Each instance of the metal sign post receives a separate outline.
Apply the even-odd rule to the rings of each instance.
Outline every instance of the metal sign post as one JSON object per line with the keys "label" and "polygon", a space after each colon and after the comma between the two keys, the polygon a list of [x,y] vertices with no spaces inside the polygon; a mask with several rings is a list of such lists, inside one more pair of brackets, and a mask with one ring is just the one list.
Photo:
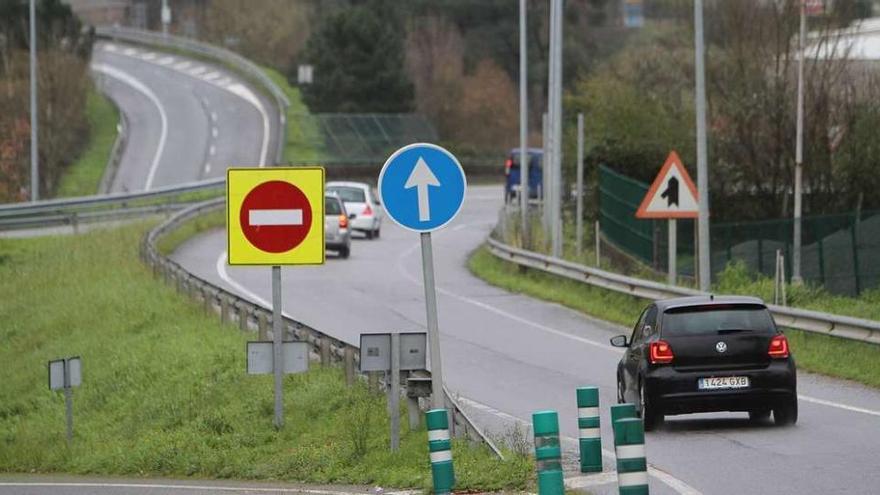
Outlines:
{"label": "metal sign post", "polygon": [[578,256],[580,256],[583,248],[583,176],[584,134],[584,122],[583,113],[578,113],[577,120],[577,134],[576,179],[576,251]]}
{"label": "metal sign post", "polygon": [[324,263],[325,256],[324,233],[324,169],[317,167],[277,168],[231,168],[227,170],[227,235],[228,251],[227,262],[231,265],[259,265],[272,267],[272,371],[274,375],[274,426],[279,429],[283,427],[283,377],[287,365],[284,351],[281,282],[281,265],[319,265]]}
{"label": "metal sign post", "polygon": [[54,390],[63,389],[65,400],[66,430],[66,436],[68,444],[72,443],[73,435],[73,407],[72,388],[81,385],[81,357],[71,357],[48,362],[49,380],[49,386],[50,390]]}
{"label": "metal sign post", "polygon": [[447,225],[459,212],[462,207],[467,187],[465,174],[459,162],[450,152],[436,145],[425,143],[417,143],[403,147],[391,155],[382,168],[378,182],[380,195],[388,216],[397,224],[409,230],[420,233],[426,310],[426,320],[431,352],[432,392],[432,403],[435,408],[443,408],[445,404],[443,388],[439,330],[431,239],[431,232]]}
{"label": "metal sign post", "polygon": [[675,285],[677,281],[677,222],[675,218],[670,218],[668,221],[668,274],[667,283],[670,285]]}
{"label": "metal sign post", "polygon": [[275,427],[280,429],[283,425],[283,364],[284,362],[282,350],[282,319],[281,315],[282,311],[281,284],[281,266],[272,266],[273,322],[272,321],[273,332],[273,353],[274,391],[274,423]]}
{"label": "metal sign post", "polygon": [[391,333],[391,351],[390,355],[391,359],[389,400],[391,436],[390,434],[390,447],[392,452],[398,451],[400,440],[400,409],[399,405],[400,395],[400,334],[396,333]]}

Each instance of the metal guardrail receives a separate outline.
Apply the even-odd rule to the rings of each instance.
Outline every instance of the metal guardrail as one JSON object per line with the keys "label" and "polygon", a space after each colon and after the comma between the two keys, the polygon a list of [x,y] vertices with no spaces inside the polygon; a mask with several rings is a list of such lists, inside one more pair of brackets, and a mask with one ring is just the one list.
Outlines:
{"label": "metal guardrail", "polygon": [[185,51],[206,57],[215,60],[239,73],[250,80],[259,84],[275,101],[277,110],[279,114],[279,131],[276,137],[277,146],[276,150],[275,163],[281,163],[283,159],[283,154],[287,133],[286,111],[290,103],[283,91],[270,79],[260,67],[244,57],[229,50],[213,45],[188,38],[125,27],[113,26],[99,26],[95,32],[98,37]]}
{"label": "metal guardrail", "polygon": [[[242,331],[257,331],[264,340],[272,327],[272,309],[256,304],[191,273],[178,263],[161,254],[157,247],[159,240],[195,218],[225,208],[225,198],[219,198],[190,206],[175,214],[149,232],[142,242],[140,254],[144,262],[152,268],[154,275],[163,279],[167,283],[177,288],[180,293],[187,294],[200,303],[209,314],[218,314],[222,323],[237,324]],[[346,367],[346,373],[354,374],[354,369],[360,360],[359,349],[353,345],[327,335],[305,324],[284,316],[282,326],[286,338],[293,338],[310,343],[313,358],[327,364],[343,362]],[[473,423],[449,391],[444,386],[444,393],[451,415],[451,434],[486,444],[498,457],[503,459],[502,453],[480,428]],[[431,376],[427,371],[420,375]]]}
{"label": "metal guardrail", "polygon": [[[498,258],[520,265],[599,287],[634,296],[654,300],[685,296],[708,295],[697,290],[654,282],[618,274],[510,246],[490,237],[487,242],[489,251]],[[778,325],[809,332],[876,344],[880,344],[880,322],[802,309],[773,305],[767,305]]]}
{"label": "metal guardrail", "polygon": [[27,228],[66,225],[75,226],[80,223],[120,219],[179,210],[193,201],[187,201],[187,195],[203,192],[222,192],[225,188],[225,177],[212,180],[197,182],[132,193],[119,193],[4,205],[0,205],[0,231]]}

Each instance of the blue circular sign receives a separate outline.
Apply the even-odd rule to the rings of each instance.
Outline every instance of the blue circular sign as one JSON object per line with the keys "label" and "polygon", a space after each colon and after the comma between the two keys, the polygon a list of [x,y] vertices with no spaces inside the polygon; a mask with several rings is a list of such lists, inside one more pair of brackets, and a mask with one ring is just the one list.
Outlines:
{"label": "blue circular sign", "polygon": [[439,146],[427,143],[416,143],[404,147],[393,153],[385,163],[380,173],[378,185],[380,196],[387,214],[394,222],[407,229],[419,232],[430,232],[441,228],[451,221],[459,212],[463,203],[467,186],[464,172],[459,162],[450,152]]}

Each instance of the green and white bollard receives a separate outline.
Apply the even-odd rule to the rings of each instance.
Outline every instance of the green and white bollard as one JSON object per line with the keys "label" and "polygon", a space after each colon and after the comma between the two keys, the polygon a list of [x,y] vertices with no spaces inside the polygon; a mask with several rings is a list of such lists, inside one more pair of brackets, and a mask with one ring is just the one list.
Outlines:
{"label": "green and white bollard", "polygon": [[446,494],[451,493],[455,483],[454,472],[451,449],[451,443],[447,410],[443,409],[433,409],[426,412],[426,419],[430,457],[434,490],[434,494]]}
{"label": "green and white bollard", "polygon": [[649,490],[643,424],[642,420],[637,418],[623,418],[614,422],[613,427],[614,433],[615,451],[617,459],[618,486],[620,495],[649,495]]}
{"label": "green and white bollard", "polygon": [[541,411],[533,413],[533,425],[535,448],[535,455],[537,471],[538,495],[564,495],[564,484],[561,460],[561,448],[559,436],[559,428],[558,415],[556,411]]}
{"label": "green and white bollard", "polygon": [[621,404],[612,405],[610,409],[611,424],[613,429],[614,424],[618,419],[631,418],[637,418],[638,416],[637,411],[634,404],[628,403],[623,403]]}
{"label": "green and white bollard", "polygon": [[581,473],[598,472],[602,471],[601,437],[600,432],[599,391],[597,387],[579,387],[577,391],[578,421],[579,435],[580,469]]}

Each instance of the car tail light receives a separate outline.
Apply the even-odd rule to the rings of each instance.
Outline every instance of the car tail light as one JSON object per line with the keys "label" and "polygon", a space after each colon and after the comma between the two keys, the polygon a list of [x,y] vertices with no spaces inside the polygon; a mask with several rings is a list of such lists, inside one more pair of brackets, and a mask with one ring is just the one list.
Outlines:
{"label": "car tail light", "polygon": [[770,342],[768,353],[771,358],[783,359],[789,357],[789,345],[786,337],[780,334],[773,337]]}
{"label": "car tail light", "polygon": [[339,216],[339,228],[343,229],[348,228],[348,219],[346,215],[342,214],[340,215]]}
{"label": "car tail light", "polygon": [[364,209],[362,213],[360,214],[363,216],[372,216],[373,214],[372,208],[371,208],[369,204],[366,204]]}
{"label": "car tail light", "polygon": [[650,360],[651,364],[667,364],[672,362],[674,358],[674,355],[671,347],[669,343],[663,340],[650,343]]}
{"label": "car tail light", "polygon": [[505,163],[505,175],[509,175],[510,173],[510,169],[512,168],[513,164],[513,160],[510,158],[508,158]]}

